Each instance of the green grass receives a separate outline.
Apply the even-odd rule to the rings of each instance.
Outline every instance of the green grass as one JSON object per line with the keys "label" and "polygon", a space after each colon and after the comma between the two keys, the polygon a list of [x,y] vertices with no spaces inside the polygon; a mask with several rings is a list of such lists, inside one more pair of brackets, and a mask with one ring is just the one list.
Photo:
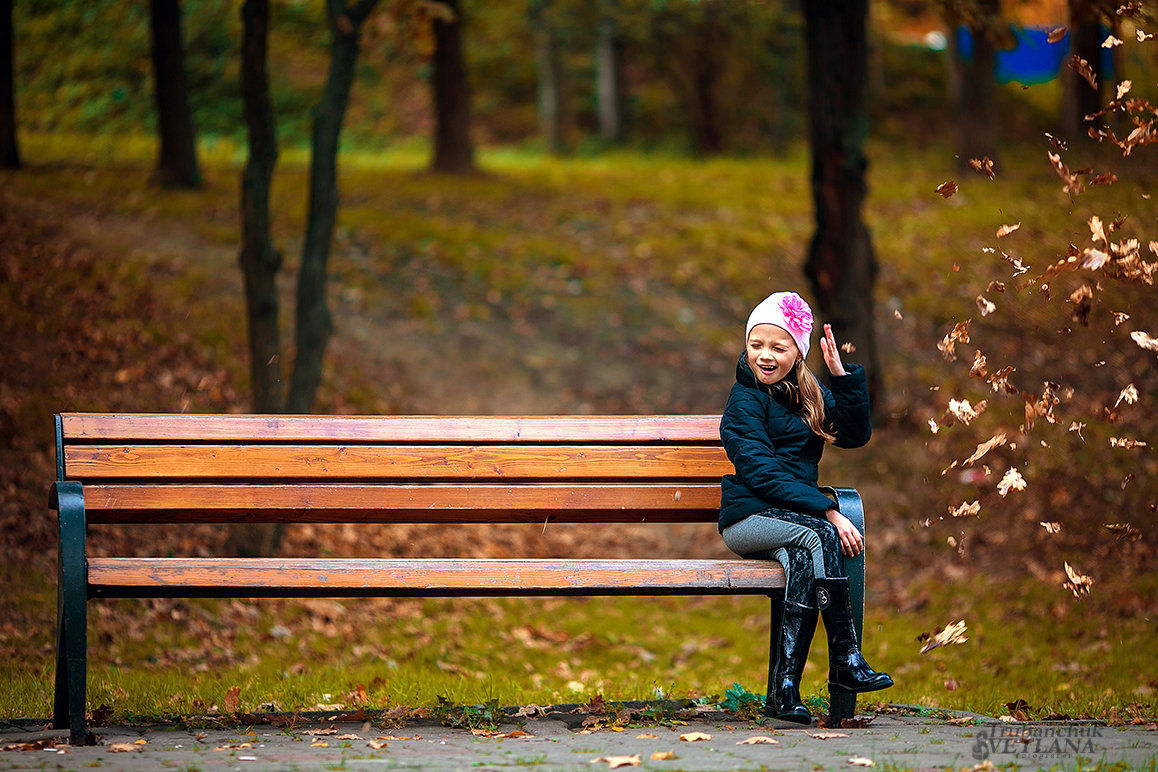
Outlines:
{"label": "green grass", "polygon": [[[757,694],[764,690],[767,661],[767,600],[749,597],[700,598],[434,599],[393,602],[388,613],[378,601],[350,601],[311,607],[295,601],[102,601],[90,603],[89,710],[107,704],[122,721],[137,716],[197,715],[226,710],[228,690],[238,688],[239,711],[408,706],[545,704],[584,702],[601,693],[608,700],[697,697],[721,702],[734,682]],[[892,608],[871,596],[866,618],[865,653],[874,666],[890,671],[897,683],[893,689],[861,698],[868,709],[879,701],[1000,715],[1012,713],[1006,703],[1025,702],[1031,719],[1061,714],[1119,720],[1154,716],[1152,654],[1153,622],[1106,607],[1099,598],[1072,599],[1048,585],[1027,581],[1014,588],[947,583],[912,588],[930,599],[921,610]],[[0,694],[0,717],[49,716],[51,709],[50,625],[40,618],[27,648],[9,653],[0,668],[6,687]],[[944,623],[965,619],[969,641],[920,654],[919,637],[934,619]],[[826,700],[824,637],[819,630],[805,674],[804,690],[816,705]],[[54,598],[46,585],[29,598],[24,614],[42,617]],[[1135,588],[1142,594],[1158,591],[1158,580],[1151,576]]]}

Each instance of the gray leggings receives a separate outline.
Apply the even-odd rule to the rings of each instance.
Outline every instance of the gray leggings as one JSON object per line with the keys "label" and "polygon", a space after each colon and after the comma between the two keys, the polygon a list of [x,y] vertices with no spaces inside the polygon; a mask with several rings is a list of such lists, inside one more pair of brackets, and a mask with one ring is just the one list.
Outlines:
{"label": "gray leggings", "polygon": [[774,559],[781,563],[786,573],[786,600],[803,605],[815,606],[815,578],[840,578],[845,576],[842,557],[835,527],[826,519],[771,507],[724,529],[722,536],[725,543],[733,552],[745,558]]}

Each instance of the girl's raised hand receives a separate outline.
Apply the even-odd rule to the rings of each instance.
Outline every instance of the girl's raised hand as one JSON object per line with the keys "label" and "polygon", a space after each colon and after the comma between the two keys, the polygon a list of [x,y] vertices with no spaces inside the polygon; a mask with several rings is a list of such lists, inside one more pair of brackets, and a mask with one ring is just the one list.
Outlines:
{"label": "girl's raised hand", "polygon": [[839,349],[836,343],[830,324],[825,324],[823,327],[824,333],[820,340],[824,361],[830,373],[835,376],[840,376],[848,374],[847,373],[841,361]]}

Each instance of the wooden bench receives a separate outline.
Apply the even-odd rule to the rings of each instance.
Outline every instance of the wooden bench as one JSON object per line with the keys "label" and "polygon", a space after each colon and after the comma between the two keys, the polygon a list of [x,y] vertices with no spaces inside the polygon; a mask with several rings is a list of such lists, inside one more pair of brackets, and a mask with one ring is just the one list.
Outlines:
{"label": "wooden bench", "polygon": [[[751,594],[772,596],[772,641],[776,640],[785,577],[778,563],[752,560],[633,559],[279,558],[91,557],[86,553],[86,528],[99,524],[284,523],[715,523],[720,499],[720,476],[733,471],[718,439],[718,416],[449,417],[376,417],[118,414],[63,414],[56,416],[57,476],[50,498],[60,526],[58,625],[54,727],[69,727],[73,744],[86,742],[87,601],[92,598],[155,597],[283,597]],[[846,561],[853,588],[859,635],[863,605],[863,558]],[[863,514],[855,490],[835,489],[842,511],[863,529]],[[855,712],[855,695],[832,693],[832,718],[837,723]]]}

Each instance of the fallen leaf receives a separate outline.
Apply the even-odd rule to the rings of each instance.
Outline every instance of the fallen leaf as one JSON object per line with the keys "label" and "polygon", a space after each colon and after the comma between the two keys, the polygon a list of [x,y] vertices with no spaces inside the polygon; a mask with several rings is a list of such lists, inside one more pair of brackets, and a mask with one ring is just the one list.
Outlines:
{"label": "fallen leaf", "polygon": [[712,735],[700,732],[690,732],[680,736],[680,740],[688,742],[694,742],[712,740]]}
{"label": "fallen leaf", "polygon": [[779,741],[769,736],[758,735],[750,737],[738,742],[737,745],[746,745],[769,744],[774,745],[779,743]]}
{"label": "fallen leaf", "polygon": [[367,742],[367,746],[371,748],[376,750],[380,749],[384,749],[388,747],[388,743],[383,741],[377,740],[371,740]]}
{"label": "fallen leaf", "polygon": [[134,742],[134,745],[147,745],[148,741],[144,739],[139,739]]}
{"label": "fallen leaf", "polygon": [[334,728],[324,728],[322,729],[312,729],[303,731],[302,734],[309,736],[321,736],[336,735],[339,731]]}
{"label": "fallen leaf", "polygon": [[593,759],[588,763],[593,763],[607,762],[609,770],[628,766],[641,766],[641,758],[638,754],[629,756],[615,756],[601,757]]}
{"label": "fallen leaf", "polygon": [[848,759],[848,763],[855,766],[870,767],[875,766],[875,762],[868,758],[857,756],[853,756]]}
{"label": "fallen leaf", "polygon": [[138,749],[133,743],[113,743],[108,746],[108,752],[113,753],[123,753],[137,751]]}
{"label": "fallen leaf", "polygon": [[944,681],[944,688],[949,691],[956,691],[958,688],[958,684],[955,679],[949,678]]}
{"label": "fallen leaf", "polygon": [[650,759],[653,760],[673,760],[678,758],[674,752],[668,751],[656,751],[651,754]]}
{"label": "fallen leaf", "polygon": [[636,739],[658,739],[658,735],[654,734],[646,733],[636,735]]}
{"label": "fallen leaf", "polygon": [[345,734],[337,736],[335,739],[340,740],[358,740],[362,739],[359,735],[350,733],[352,734]]}
{"label": "fallen leaf", "polygon": [[239,708],[239,701],[240,687],[234,686],[228,689],[223,701],[225,713],[236,713]]}
{"label": "fallen leaf", "polygon": [[815,732],[813,733],[805,733],[809,736],[815,739],[823,740],[847,737],[849,736],[848,734],[839,732]]}

